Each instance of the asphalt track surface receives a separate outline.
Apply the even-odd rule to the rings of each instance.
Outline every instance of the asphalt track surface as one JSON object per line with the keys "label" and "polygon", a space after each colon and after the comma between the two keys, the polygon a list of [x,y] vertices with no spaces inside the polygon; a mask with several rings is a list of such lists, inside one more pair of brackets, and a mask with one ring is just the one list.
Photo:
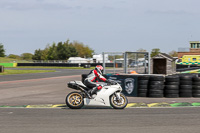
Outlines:
{"label": "asphalt track surface", "polygon": [[[199,107],[188,107],[186,108],[128,108],[123,110],[105,109],[93,109],[89,108],[78,110],[55,108],[46,109],[32,108],[0,108],[0,133],[16,133],[39,132],[44,133],[67,132],[71,133],[75,132],[88,133],[98,132],[129,133],[135,132],[140,133],[148,132],[149,133],[186,133],[191,132],[196,133],[200,133],[200,120]],[[26,105],[49,104],[65,104],[65,98],[67,94],[73,90],[66,87],[66,83],[72,80],[81,80],[81,74],[89,72],[89,70],[73,70],[63,69],[55,73],[29,74],[0,76],[0,105]],[[174,99],[158,98],[138,98],[128,97],[129,102],[143,102],[147,103],[168,101],[169,102],[200,102],[200,98],[178,98]]]}
{"label": "asphalt track surface", "polygon": [[83,109],[79,110],[63,109],[22,109],[16,108],[12,109],[0,108],[0,119],[1,117],[0,126],[0,132],[3,133],[62,133],[60,132],[69,133],[199,133],[200,129],[200,121],[199,108],[140,108],[120,110],[106,109]]}

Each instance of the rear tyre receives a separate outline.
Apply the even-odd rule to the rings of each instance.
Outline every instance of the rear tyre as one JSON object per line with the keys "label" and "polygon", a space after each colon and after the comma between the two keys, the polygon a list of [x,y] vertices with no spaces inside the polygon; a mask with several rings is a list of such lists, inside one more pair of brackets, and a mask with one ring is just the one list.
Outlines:
{"label": "rear tyre", "polygon": [[123,109],[127,106],[128,102],[128,100],[124,94],[120,93],[120,98],[121,96],[120,100],[117,100],[117,98],[115,94],[113,94],[110,98],[110,102],[111,106],[115,109]]}
{"label": "rear tyre", "polygon": [[82,108],[84,104],[84,100],[83,95],[79,92],[72,92],[68,94],[66,98],[66,103],[69,108],[74,109],[81,109]]}

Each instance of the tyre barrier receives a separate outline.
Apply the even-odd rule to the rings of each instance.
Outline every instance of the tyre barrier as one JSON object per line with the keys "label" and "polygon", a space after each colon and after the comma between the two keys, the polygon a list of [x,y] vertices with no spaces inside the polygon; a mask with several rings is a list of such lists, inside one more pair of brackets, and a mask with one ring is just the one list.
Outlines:
{"label": "tyre barrier", "polygon": [[149,84],[148,97],[151,97],[160,98],[164,97],[164,77],[162,76],[151,76],[149,79]]}
{"label": "tyre barrier", "polygon": [[192,92],[192,96],[195,97],[200,97],[200,78],[198,77],[194,77],[192,78],[193,80]]}
{"label": "tyre barrier", "polygon": [[175,98],[179,97],[179,77],[177,76],[166,76],[165,79],[165,86],[164,93],[165,97],[170,98]]}
{"label": "tyre barrier", "polygon": [[149,76],[140,76],[142,77],[138,77],[138,97],[147,97],[148,95],[148,88],[149,80]]}
{"label": "tyre barrier", "polygon": [[[180,74],[178,75],[172,75],[164,77],[165,76],[150,76],[149,79],[148,85],[146,85],[147,81],[140,81],[141,77],[140,80],[138,77],[138,97],[145,97],[143,96],[158,98],[164,97],[169,98],[175,98],[182,97],[186,98],[195,97],[200,98],[200,77],[198,77],[198,74]],[[148,93],[147,95],[141,94],[143,92],[144,94],[144,88],[146,93],[147,91]],[[141,84],[144,83],[146,84]]]}
{"label": "tyre barrier", "polygon": [[179,93],[179,97],[192,97],[192,79],[193,79],[191,75],[182,75],[184,76],[180,76],[180,80]]}
{"label": "tyre barrier", "polygon": [[[136,81],[137,87],[137,93],[136,91],[137,97],[143,97],[160,98],[164,97],[169,98],[175,98],[182,97],[186,98],[195,97],[200,98],[200,77],[198,77],[198,74],[179,74],[179,75],[161,76],[144,75],[140,76],[137,77],[137,83]],[[84,82],[84,81],[87,76],[87,74],[82,74],[82,82]]]}

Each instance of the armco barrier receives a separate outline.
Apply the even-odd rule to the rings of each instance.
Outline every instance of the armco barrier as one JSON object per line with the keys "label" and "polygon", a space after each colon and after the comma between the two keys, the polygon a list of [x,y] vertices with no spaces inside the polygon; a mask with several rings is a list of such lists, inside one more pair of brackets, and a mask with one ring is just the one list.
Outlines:
{"label": "armco barrier", "polygon": [[[102,63],[18,63],[18,66],[51,66],[66,67],[84,67],[86,65],[90,65],[91,67],[95,67],[97,65],[102,65]],[[106,67],[114,67],[114,64],[112,63],[106,63]],[[118,68],[119,67],[122,67],[122,63],[117,63]]]}
{"label": "armco barrier", "polygon": [[8,67],[16,67],[17,65],[17,63],[0,63],[1,66]]}

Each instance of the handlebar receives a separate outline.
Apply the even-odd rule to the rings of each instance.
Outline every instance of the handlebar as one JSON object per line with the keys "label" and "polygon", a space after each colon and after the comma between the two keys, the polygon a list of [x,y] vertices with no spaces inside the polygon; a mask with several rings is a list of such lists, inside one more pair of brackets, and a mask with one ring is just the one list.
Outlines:
{"label": "handlebar", "polygon": [[106,84],[109,85],[116,85],[119,84],[115,81],[110,81]]}

